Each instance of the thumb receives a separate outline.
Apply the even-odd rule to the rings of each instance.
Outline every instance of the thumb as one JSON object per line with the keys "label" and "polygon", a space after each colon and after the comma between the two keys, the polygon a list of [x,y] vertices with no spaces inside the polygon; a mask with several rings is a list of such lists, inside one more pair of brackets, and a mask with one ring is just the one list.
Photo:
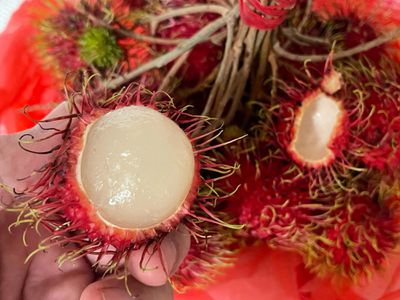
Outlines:
{"label": "thumb", "polygon": [[62,141],[62,131],[66,129],[69,123],[72,121],[70,108],[68,102],[63,102],[56,107],[49,115],[45,117],[43,123],[25,131],[8,135],[0,135],[0,183],[18,191],[23,191],[28,186],[37,180],[39,176],[32,176],[32,178],[25,180],[20,180],[33,174],[44,165],[54,158],[54,151],[50,151],[56,148]]}
{"label": "thumb", "polygon": [[169,277],[175,273],[188,252],[190,247],[190,234],[188,230],[184,225],[180,225],[177,230],[170,233],[165,237],[160,246],[160,251],[155,252],[150,250],[145,252],[145,250],[141,249],[131,252],[128,258],[128,269],[131,275],[138,281],[151,286],[160,286],[166,283]]}

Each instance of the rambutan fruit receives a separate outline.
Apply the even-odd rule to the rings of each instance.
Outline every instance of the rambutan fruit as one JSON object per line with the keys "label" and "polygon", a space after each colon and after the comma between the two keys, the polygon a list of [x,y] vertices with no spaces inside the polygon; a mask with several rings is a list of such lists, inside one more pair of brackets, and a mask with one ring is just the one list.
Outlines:
{"label": "rambutan fruit", "polygon": [[[355,281],[365,278],[374,270],[379,269],[387,257],[396,252],[399,242],[399,203],[398,185],[389,186],[378,176],[372,178],[364,177],[364,182],[357,184],[358,192],[349,192],[341,190],[337,192],[323,193],[317,196],[310,194],[308,177],[294,177],[290,170],[291,164],[280,151],[269,145],[257,144],[257,147],[244,148],[240,151],[233,151],[240,154],[235,158],[240,164],[240,170],[225,181],[227,185],[241,183],[236,193],[231,196],[225,207],[225,211],[236,218],[236,222],[240,222],[246,226],[235,234],[245,239],[250,244],[261,240],[271,247],[294,251],[302,255],[307,269],[320,276],[332,276],[339,279],[350,278]],[[260,156],[257,149],[263,149],[268,155]],[[269,151],[264,150],[268,147]]]}
{"label": "rambutan fruit", "polygon": [[[387,58],[382,57],[378,64],[365,58],[344,60],[334,66],[329,57],[322,73],[322,79],[315,80],[310,70],[318,74],[320,66],[316,64],[306,66],[304,80],[297,77],[302,73],[297,72],[296,78],[289,75],[288,80],[280,85],[282,94],[277,99],[278,104],[267,119],[266,131],[272,128],[272,138],[288,159],[294,162],[292,170],[298,176],[310,176],[310,190],[356,190],[355,180],[372,172],[377,172],[383,176],[395,174],[399,167],[399,127],[398,116],[400,112],[399,91],[399,66],[391,64]],[[283,74],[288,71],[283,67]]]}
{"label": "rambutan fruit", "polygon": [[[353,1],[345,0],[335,0],[333,1],[317,0],[312,2],[312,11],[321,17],[326,20],[337,19],[356,19],[360,20],[367,26],[372,28],[376,35],[387,34],[399,28],[400,24],[400,5],[394,1],[388,0]],[[399,61],[400,57],[398,53],[398,50],[400,46],[400,35],[398,38],[385,45],[385,50],[395,57]]]}
{"label": "rambutan fruit", "polygon": [[399,199],[398,194],[386,195],[384,199],[382,195],[362,193],[358,194],[338,195],[340,204],[333,211],[329,217],[330,221],[308,236],[308,240],[302,250],[306,266],[313,272],[321,276],[332,275],[337,278],[350,278],[356,281],[366,278],[375,270],[380,269],[382,264],[390,255],[395,253],[398,246],[400,229],[399,224]]}
{"label": "rambutan fruit", "polygon": [[246,226],[238,233],[249,240],[262,240],[272,247],[278,247],[297,251],[302,244],[302,237],[320,226],[333,205],[328,197],[324,198],[312,198],[310,194],[308,178],[294,178],[290,171],[291,165],[279,154],[279,150],[273,153],[267,154],[263,156],[258,153],[256,149],[266,145],[257,143],[257,147],[244,148],[240,151],[233,151],[240,154],[230,159],[240,164],[240,169],[225,181],[228,189],[240,185],[237,191],[227,201],[224,211],[237,219],[234,220]]}
{"label": "rambutan fruit", "polygon": [[[76,112],[61,118],[75,120],[75,125],[53,133],[48,137],[63,134],[63,143],[45,153],[55,152],[55,160],[38,170],[42,175],[34,186],[25,191],[16,191],[22,196],[31,198],[26,202],[18,204],[16,209],[21,212],[15,224],[29,224],[28,229],[43,226],[50,231],[50,236],[40,243],[37,252],[55,245],[76,244],[79,248],[59,258],[60,262],[89,254],[97,256],[96,265],[106,254],[110,261],[106,265],[107,272],[114,272],[129,250],[152,246],[156,254],[162,239],[182,222],[192,234],[199,237],[205,236],[202,228],[207,222],[230,226],[215,216],[213,212],[219,197],[224,193],[217,188],[216,183],[230,174],[234,168],[219,163],[205,152],[211,153],[220,144],[210,144],[218,130],[206,130],[208,118],[189,114],[183,109],[176,109],[166,94],[148,92],[143,87],[132,85],[113,95],[106,96],[94,90],[87,83],[82,91],[67,96]],[[28,139],[30,144],[35,137],[23,135],[19,143],[23,149],[32,152],[26,144]],[[56,120],[46,120],[47,125]],[[79,104],[73,99],[79,99]]]}
{"label": "rambutan fruit", "polygon": [[37,45],[43,54],[41,55],[46,59],[46,63],[50,63],[56,70],[60,68],[62,73],[65,72],[76,71],[84,67],[85,65],[84,61],[80,58],[79,51],[79,46],[77,42],[85,27],[85,17],[77,12],[72,4],[67,2],[60,7],[59,3],[55,12],[55,9],[48,9],[40,13],[39,20],[38,22],[42,32],[38,37]]}
{"label": "rambutan fruit", "polygon": [[[53,3],[49,9],[43,9],[38,17],[42,33],[38,38],[38,44],[43,53],[43,57],[61,73],[76,72],[83,70],[102,72],[107,77],[107,70],[118,66],[117,71],[124,70],[129,70],[136,67],[150,56],[149,48],[144,42],[133,39],[129,34],[133,35],[142,33],[144,28],[127,21],[126,8],[111,1],[101,2],[81,1],[77,3]],[[140,9],[135,6],[129,9]],[[112,13],[112,19],[108,18]]]}

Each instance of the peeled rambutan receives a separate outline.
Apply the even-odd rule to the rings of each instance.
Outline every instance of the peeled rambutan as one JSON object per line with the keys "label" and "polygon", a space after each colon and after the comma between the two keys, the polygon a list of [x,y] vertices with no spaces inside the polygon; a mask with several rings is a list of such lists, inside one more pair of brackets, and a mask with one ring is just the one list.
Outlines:
{"label": "peeled rambutan", "polygon": [[[40,243],[37,252],[55,245],[63,245],[70,242],[77,244],[78,249],[67,253],[60,258],[60,262],[93,253],[97,258],[96,265],[106,253],[110,259],[106,266],[109,273],[115,270],[128,251],[152,245],[156,252],[163,238],[181,223],[185,224],[194,235],[203,235],[203,224],[210,222],[222,225],[227,225],[213,214],[214,206],[221,195],[214,183],[231,172],[230,167],[218,163],[205,153],[219,146],[210,144],[216,130],[206,131],[207,118],[189,114],[183,110],[176,109],[165,94],[154,94],[139,86],[130,85],[119,93],[106,96],[95,90],[90,92],[90,85],[85,85],[86,89],[68,96],[75,112],[62,118],[75,120],[75,125],[53,133],[48,137],[63,134],[63,143],[45,153],[55,152],[55,160],[37,171],[43,175],[33,187],[25,191],[16,191],[23,197],[27,196],[31,199],[16,206],[20,214],[15,224],[30,224],[27,229],[42,225],[50,231],[50,236]],[[35,137],[23,135],[19,143],[24,150],[32,152],[26,144],[28,139],[30,144]],[[55,120],[45,120],[48,125]],[[79,99],[79,104],[72,99]]]}

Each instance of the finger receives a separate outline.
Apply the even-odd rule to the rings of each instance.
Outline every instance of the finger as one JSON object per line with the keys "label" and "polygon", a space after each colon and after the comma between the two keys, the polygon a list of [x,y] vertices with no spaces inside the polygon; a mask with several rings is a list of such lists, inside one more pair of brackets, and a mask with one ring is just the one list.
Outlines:
{"label": "finger", "polygon": [[30,253],[37,249],[38,245],[48,234],[44,229],[40,229],[40,236],[35,230],[28,230],[25,239],[27,246],[23,245],[23,240],[24,226],[13,227],[10,233],[8,229],[10,224],[15,221],[15,213],[4,211],[0,213],[0,299],[39,299],[43,300],[64,299],[79,299],[83,290],[93,279],[93,273],[84,259],[66,263],[60,268],[55,260],[65,252],[72,249],[72,246],[62,248],[58,247],[53,247],[43,252],[38,253],[25,263],[26,259]]}
{"label": "finger", "polygon": [[[52,130],[42,130],[38,125],[28,130],[18,133],[10,135],[0,135],[0,182],[16,189],[22,191],[39,177],[34,176],[29,180],[18,180],[33,174],[35,170],[40,168],[54,157],[54,153],[43,154],[32,153],[28,151],[36,152],[46,152],[60,144],[63,136],[59,134],[40,142],[32,142],[49,136],[57,132],[57,130],[63,130],[68,126],[70,119],[64,119],[42,124],[47,128],[52,128]],[[68,102],[63,102],[48,115],[44,120],[51,120],[55,118],[62,117],[70,115],[70,110]],[[32,141],[31,137],[35,138]],[[24,150],[23,147],[29,150]]]}
{"label": "finger", "polygon": [[84,259],[80,259],[73,261],[67,261],[60,267],[56,259],[67,251],[72,250],[72,246],[64,248],[54,246],[44,252],[40,252],[33,257],[28,272],[25,283],[24,292],[24,299],[39,299],[43,300],[66,299],[79,299],[83,291],[94,279],[94,275],[90,267]]}
{"label": "finger", "polygon": [[124,280],[120,280],[113,278],[107,278],[91,284],[82,293],[80,300],[133,300],[131,299],[140,300],[173,300],[173,291],[171,286],[167,283],[161,286],[155,287],[151,287],[139,282],[131,277],[129,277],[127,283],[131,296],[128,292]]}
{"label": "finger", "polygon": [[177,230],[168,234],[163,240],[159,251],[152,253],[151,249],[145,253],[144,252],[143,248],[139,250],[131,252],[128,258],[128,270],[137,280],[147,285],[154,286],[159,286],[164,285],[167,281],[169,276],[173,275],[188,252],[190,247],[190,234],[185,226],[180,225]]}
{"label": "finger", "polygon": [[23,230],[21,227],[14,229],[12,234],[9,232],[8,227],[11,223],[15,221],[15,214],[10,212],[2,211],[0,214],[0,299],[21,299],[21,293],[28,268],[28,264],[23,263],[27,255],[27,249],[22,243],[22,236]]}

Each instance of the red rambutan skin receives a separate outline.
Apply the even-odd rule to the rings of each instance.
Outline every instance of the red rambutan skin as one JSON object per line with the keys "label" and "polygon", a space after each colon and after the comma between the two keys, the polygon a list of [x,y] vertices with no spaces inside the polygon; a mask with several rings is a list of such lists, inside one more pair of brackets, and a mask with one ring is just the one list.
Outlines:
{"label": "red rambutan skin", "polygon": [[84,30],[85,26],[85,18],[75,10],[71,3],[65,3],[58,11],[49,13],[46,19],[42,21],[43,32],[41,37],[39,43],[44,42],[47,49],[47,53],[56,60],[60,68],[65,71],[76,71],[85,66],[85,63],[80,59],[79,48],[77,41]]}
{"label": "red rambutan skin", "polygon": [[367,178],[363,185],[358,184],[357,188],[360,192],[337,191],[318,196],[310,194],[308,177],[295,177],[290,171],[290,162],[279,156],[279,150],[266,159],[259,159],[250,152],[237,158],[241,170],[229,178],[228,184],[242,184],[224,209],[246,226],[239,234],[251,243],[255,240],[263,240],[270,246],[294,251],[302,255],[307,268],[321,276],[332,275],[338,278],[350,278],[357,281],[367,275],[374,269],[378,269],[388,255],[396,251],[399,240],[400,221],[399,199],[396,193],[397,187],[382,193],[376,190],[376,184]]}
{"label": "red rambutan skin", "polygon": [[381,203],[377,203],[376,199],[368,195],[363,195],[359,194],[355,195],[344,196],[345,200],[334,212],[330,217],[334,220],[316,232],[313,239],[310,235],[310,240],[308,244],[304,249],[304,253],[306,265],[313,271],[321,275],[335,274],[341,276],[345,276],[357,280],[362,276],[368,276],[372,270],[379,268],[381,264],[387,257],[387,255],[394,252],[398,244],[400,227],[399,220],[399,198],[395,195],[390,196]]}
{"label": "red rambutan skin", "polygon": [[[235,217],[239,223],[245,225],[241,235],[266,241],[269,245],[292,249],[296,249],[301,238],[305,233],[322,224],[324,219],[323,215],[327,213],[331,207],[329,201],[322,199],[313,199],[310,194],[308,178],[295,178],[290,172],[290,165],[281,158],[273,155],[269,157],[261,158],[250,152],[234,159],[240,164],[240,169],[226,181],[229,188],[240,185],[238,189],[230,198],[224,211]],[[261,143],[258,147],[266,146]]]}
{"label": "red rambutan skin", "polygon": [[179,293],[185,293],[191,289],[197,289],[204,288],[208,285],[219,275],[224,273],[225,269],[234,265],[236,251],[234,250],[237,239],[233,235],[233,230],[227,229],[222,230],[215,225],[211,225],[206,229],[207,235],[205,239],[196,239],[192,238],[190,248],[188,253],[176,272],[171,278],[171,282],[175,290]]}

